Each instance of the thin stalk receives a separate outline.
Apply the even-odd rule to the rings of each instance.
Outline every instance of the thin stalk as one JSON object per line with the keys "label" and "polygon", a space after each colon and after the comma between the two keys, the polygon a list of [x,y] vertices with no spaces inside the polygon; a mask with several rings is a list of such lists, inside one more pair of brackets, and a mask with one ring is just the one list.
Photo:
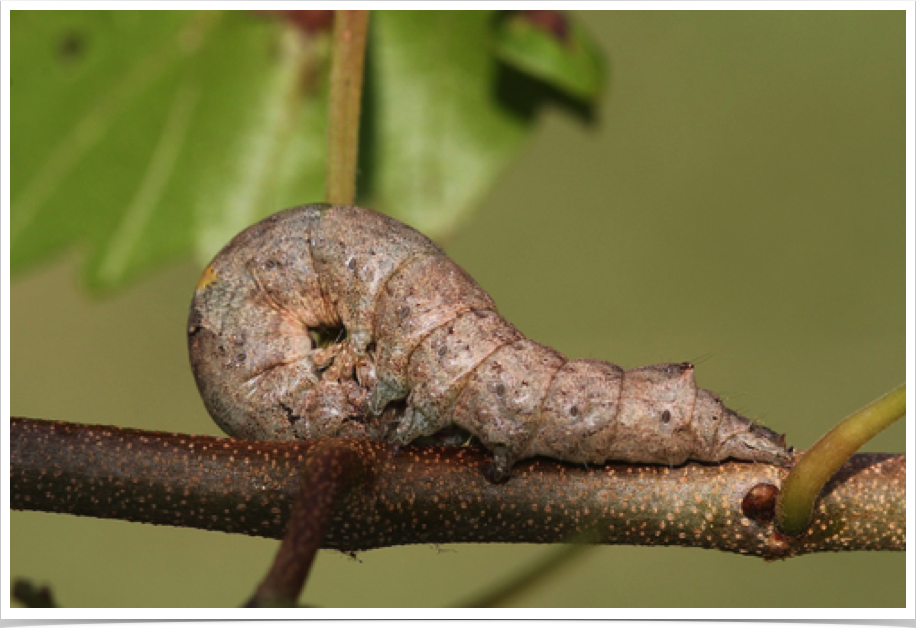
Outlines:
{"label": "thin stalk", "polygon": [[360,111],[368,18],[368,11],[335,11],[329,96],[326,197],[329,203],[351,204],[355,201]]}
{"label": "thin stalk", "polygon": [[368,473],[357,451],[343,443],[333,440],[327,440],[308,453],[302,472],[302,481],[287,524],[283,540],[273,563],[266,576],[247,605],[253,607],[292,607],[296,605],[317,553],[325,537],[336,501],[348,484]]}
{"label": "thin stalk", "polygon": [[484,596],[461,605],[459,607],[474,608],[493,608],[504,607],[511,603],[513,599],[524,595],[546,580],[555,575],[560,569],[579,557],[584,555],[586,551],[592,549],[593,545],[587,545],[583,543],[565,544],[539,560],[533,565],[525,567],[510,580],[496,587],[496,591],[490,591]]}
{"label": "thin stalk", "polygon": [[802,534],[810,525],[815,502],[825,485],[856,451],[877,434],[905,415],[905,385],[901,386],[851,415],[825,435],[809,450],[795,464],[784,484],[777,502],[776,517],[776,526],[781,533],[793,537]]}

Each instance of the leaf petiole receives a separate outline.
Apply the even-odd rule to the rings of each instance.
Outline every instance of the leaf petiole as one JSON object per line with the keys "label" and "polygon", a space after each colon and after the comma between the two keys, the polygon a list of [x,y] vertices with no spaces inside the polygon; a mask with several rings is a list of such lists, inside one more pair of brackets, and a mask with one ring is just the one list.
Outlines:
{"label": "leaf petiole", "polygon": [[326,195],[326,200],[331,203],[352,204],[355,198],[361,97],[368,22],[368,11],[336,11],[333,38],[333,48],[331,66],[329,102]]}
{"label": "leaf petiole", "polygon": [[810,522],[815,502],[825,484],[847,460],[869,440],[896,421],[905,415],[905,384],[897,388],[851,415],[827,433],[799,459],[787,477],[777,502],[776,513],[776,527],[781,533],[791,536],[798,536],[806,530]]}

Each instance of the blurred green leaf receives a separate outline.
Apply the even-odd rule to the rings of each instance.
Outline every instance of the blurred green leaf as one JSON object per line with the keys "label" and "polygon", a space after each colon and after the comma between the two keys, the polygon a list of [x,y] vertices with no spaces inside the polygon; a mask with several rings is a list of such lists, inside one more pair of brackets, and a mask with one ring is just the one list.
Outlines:
{"label": "blurred green leaf", "polygon": [[505,101],[499,92],[500,68],[492,53],[492,13],[475,11],[393,12],[374,12],[371,24],[367,95],[375,119],[367,120],[367,141],[363,153],[372,176],[368,186],[361,185],[369,204],[409,223],[426,234],[441,235],[448,232],[477,201],[519,149],[534,116]]}
{"label": "blurred green leaf", "polygon": [[499,58],[506,63],[540,79],[573,97],[588,101],[595,101],[602,91],[605,75],[604,59],[596,43],[580,26],[562,11],[517,11],[503,16],[498,22],[496,38],[496,51]]}
{"label": "blurred green leaf", "polygon": [[323,147],[297,140],[322,136],[325,82],[318,77],[303,86],[302,71],[325,68],[322,50],[274,22],[245,13],[175,12],[14,12],[11,35],[11,76],[17,88],[12,98],[11,265],[15,273],[79,240],[90,244],[85,277],[95,287],[114,287],[166,260],[188,252],[193,245],[211,254],[240,228],[281,205],[320,197]]}
{"label": "blurred green leaf", "polygon": [[[194,251],[203,263],[247,224],[287,206],[323,200],[329,40],[327,33],[304,35],[293,15],[267,16],[249,12],[146,12],[16,11],[11,20],[11,76],[17,86],[11,97],[11,269],[16,274],[80,241],[87,248],[85,278],[95,288],[115,288],[169,260]],[[520,149],[540,107],[552,97],[533,79],[503,66],[493,55],[493,12],[373,12],[361,138],[360,200],[407,221],[435,237],[446,233],[471,208]]]}

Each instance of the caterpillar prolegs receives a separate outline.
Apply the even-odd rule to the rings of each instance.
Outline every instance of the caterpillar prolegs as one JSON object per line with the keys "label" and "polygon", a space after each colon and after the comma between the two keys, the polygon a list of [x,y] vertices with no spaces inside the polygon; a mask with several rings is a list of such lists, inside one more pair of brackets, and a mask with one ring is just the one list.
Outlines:
{"label": "caterpillar prolegs", "polygon": [[304,205],[272,215],[235,236],[204,271],[191,304],[188,329],[191,364],[206,407],[223,430],[239,438],[284,440],[329,437],[360,437],[406,444],[454,425],[477,437],[494,455],[491,478],[505,481],[515,461],[538,455],[579,463],[603,463],[609,460],[677,465],[689,459],[713,462],[728,458],[782,464],[790,457],[783,437],[726,408],[716,394],[696,387],[693,365],[686,363],[661,364],[626,370],[603,360],[572,359],[529,339],[498,314],[492,298],[432,241],[400,222],[364,208],[335,205]]}

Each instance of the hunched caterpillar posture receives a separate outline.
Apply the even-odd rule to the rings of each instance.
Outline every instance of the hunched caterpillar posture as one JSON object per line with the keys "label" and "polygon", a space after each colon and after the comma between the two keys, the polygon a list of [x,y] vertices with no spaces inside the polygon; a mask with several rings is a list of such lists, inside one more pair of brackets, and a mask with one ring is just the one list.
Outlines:
{"label": "hunched caterpillar posture", "polygon": [[569,359],[548,347],[528,339],[498,314],[490,296],[431,240],[395,219],[355,206],[305,205],[277,213],[241,232],[221,251],[203,273],[192,302],[188,330],[191,361],[200,392],[211,415],[226,433],[242,438],[284,440],[329,437],[362,437],[404,444],[455,425],[474,435],[495,455],[490,478],[505,481],[515,461],[540,454],[570,462],[603,463],[608,460],[676,465],[688,460],[719,461],[727,458],[783,464],[791,456],[783,437],[726,408],[716,394],[696,387],[691,363],[650,365],[626,371],[604,360]]}

